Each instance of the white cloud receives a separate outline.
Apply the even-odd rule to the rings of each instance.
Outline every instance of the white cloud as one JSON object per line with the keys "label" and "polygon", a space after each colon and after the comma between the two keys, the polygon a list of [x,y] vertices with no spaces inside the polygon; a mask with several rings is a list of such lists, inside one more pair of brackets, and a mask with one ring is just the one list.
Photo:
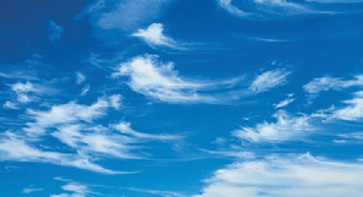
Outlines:
{"label": "white cloud", "polygon": [[[107,115],[107,109],[112,108],[119,109],[121,105],[121,95],[116,94],[109,97],[100,98],[94,103],[90,105],[81,105],[73,101],[65,104],[52,106],[49,110],[40,111],[28,110],[27,118],[33,120],[25,124],[28,125],[21,130],[26,131],[18,138],[13,137],[8,139],[1,137],[0,151],[2,150],[4,154],[4,160],[19,161],[24,161],[45,162],[59,165],[70,166],[89,170],[104,173],[114,174],[119,173],[131,173],[129,172],[115,172],[94,164],[89,161],[101,157],[114,157],[124,159],[141,159],[145,158],[146,153],[140,150],[144,148],[140,144],[151,141],[166,142],[174,142],[182,139],[183,136],[166,134],[151,134],[139,132],[134,130],[130,127],[130,123],[124,122],[117,125],[109,124],[105,126],[93,122]],[[25,139],[32,142],[36,141],[40,146],[44,137],[52,137],[57,139],[65,146],[69,149],[73,150],[78,154],[68,154],[57,152],[45,151],[32,147]],[[17,145],[19,148],[12,150]]]}
{"label": "white cloud", "polygon": [[33,193],[36,192],[45,190],[42,188],[24,188],[23,190],[22,188],[22,193],[27,194]]}
{"label": "white cloud", "polygon": [[363,91],[359,91],[354,94],[355,96],[353,99],[344,101],[342,102],[349,105],[341,109],[339,109],[333,112],[333,118],[341,119],[344,120],[357,121],[362,119],[363,117]]}
{"label": "white cloud", "polygon": [[44,151],[33,147],[28,144],[22,137],[12,133],[5,133],[0,140],[0,161],[10,161],[33,162],[37,162],[50,163],[58,165],[73,167],[84,169],[101,173],[110,174],[116,174],[121,173],[110,170],[104,168],[100,166],[89,161],[90,160],[86,157],[78,155],[62,153],[49,151]]}
{"label": "white cloud", "polygon": [[77,84],[81,84],[82,83],[86,80],[86,76],[80,72],[77,72],[76,75],[76,80]]}
{"label": "white cloud", "polygon": [[301,3],[297,3],[293,1],[283,0],[254,0],[243,3],[248,5],[245,6],[249,8],[249,13],[243,10],[232,4],[232,0],[217,0],[219,6],[227,11],[232,14],[237,16],[251,18],[256,18],[267,17],[270,19],[274,16],[289,16],[294,15],[317,14],[331,14],[334,12],[315,10],[310,6]]}
{"label": "white cloud", "polygon": [[42,111],[28,110],[28,113],[35,122],[31,122],[27,123],[28,127],[23,129],[25,131],[30,135],[44,134],[46,128],[57,126],[57,125],[75,123],[81,121],[89,123],[98,118],[106,114],[106,110],[109,106],[109,102],[104,98],[100,98],[96,102],[89,106],[77,104],[73,101],[66,104],[52,106],[49,111]]}
{"label": "white cloud", "polygon": [[285,107],[294,101],[295,101],[295,98],[287,98],[285,99],[280,102],[276,104],[274,104],[275,109],[281,108]]}
{"label": "white cloud", "polygon": [[217,0],[217,1],[221,7],[230,13],[238,16],[246,16],[250,14],[243,11],[236,7],[237,6],[232,5],[232,0]]}
{"label": "white cloud", "polygon": [[350,133],[338,134],[339,137],[346,139],[361,140],[363,140],[363,132],[354,132]]}
{"label": "white cloud", "polygon": [[113,126],[114,128],[124,134],[126,134],[135,137],[139,139],[160,140],[160,141],[179,140],[183,138],[183,137],[178,135],[162,134],[151,134],[138,132],[134,130],[130,127],[131,125],[130,123],[126,122],[122,122],[118,124]]}
{"label": "white cloud", "polygon": [[114,108],[116,109],[120,109],[120,108],[122,105],[122,99],[123,99],[122,95],[118,94],[114,94],[116,95],[113,95],[109,97],[110,101],[110,105]]}
{"label": "white cloud", "polygon": [[212,84],[199,81],[186,80],[178,76],[178,72],[173,69],[173,63],[164,64],[158,61],[157,56],[147,55],[143,56],[138,56],[125,63],[121,64],[119,71],[113,74],[114,77],[121,76],[128,76],[130,80],[129,80],[128,84],[134,91],[153,98],[163,101],[172,103],[189,102],[215,102],[215,99],[211,97],[197,94],[197,90],[205,89]]}
{"label": "white cloud", "polygon": [[100,28],[105,29],[121,29],[127,31],[132,31],[141,26],[148,23],[154,19],[158,17],[164,6],[170,2],[169,0],[156,0],[152,1],[146,0],[125,0],[120,3],[116,4],[111,4],[113,9],[111,11],[99,14],[97,24]]}
{"label": "white cloud", "polygon": [[13,109],[18,109],[17,105],[15,105],[17,104],[10,101],[6,101],[3,105],[4,108]]}
{"label": "white cloud", "polygon": [[89,188],[85,185],[75,182],[72,181],[64,185],[60,188],[63,188],[61,189],[67,192],[72,192],[70,193],[55,194],[49,196],[51,197],[84,197],[89,195],[87,194],[92,194],[93,192],[89,190]]}
{"label": "white cloud", "polygon": [[107,128],[97,127],[88,127],[84,125],[64,125],[66,126],[59,127],[55,133],[54,131],[51,135],[70,147],[83,153],[89,155],[95,155],[110,156],[127,159],[137,159],[141,157],[139,157],[129,152],[133,149],[133,146],[127,144],[135,143],[138,141],[130,137],[119,135],[114,134],[109,132]]}
{"label": "white cloud", "polygon": [[280,110],[272,116],[278,120],[272,123],[263,122],[258,124],[254,127],[241,127],[241,129],[234,131],[233,135],[241,139],[241,140],[245,140],[257,143],[266,142],[280,142],[294,140],[300,140],[302,136],[308,135],[310,131],[312,131],[316,129],[314,125],[310,124],[309,119],[312,117],[304,115],[296,117],[292,116],[288,114],[284,111]]}
{"label": "white cloud", "polygon": [[143,40],[151,47],[159,46],[162,47],[166,47],[174,49],[182,50],[185,49],[182,45],[183,44],[176,41],[170,37],[164,35],[163,30],[164,32],[163,24],[158,23],[154,23],[145,29],[139,29],[136,33],[132,34],[132,36],[137,37]]}
{"label": "white cloud", "polygon": [[284,39],[280,39],[268,38],[254,37],[252,38],[251,39],[264,42],[269,42],[273,43],[282,42],[288,42],[288,40]]}
{"label": "white cloud", "polygon": [[85,96],[90,90],[90,85],[86,85],[82,90],[81,92],[81,96]]}
{"label": "white cloud", "polygon": [[54,20],[49,20],[49,30],[51,33],[50,38],[49,36],[49,40],[52,42],[56,42],[61,40],[60,39],[64,31],[62,27],[56,24]]}
{"label": "white cloud", "polygon": [[310,2],[325,3],[356,3],[363,2],[362,0],[305,0],[306,2]]}
{"label": "white cloud", "polygon": [[39,89],[34,87],[34,84],[33,84],[29,82],[23,83],[18,82],[20,83],[17,83],[10,85],[12,90],[17,93],[23,93],[34,92],[38,92],[42,90]]}
{"label": "white cloud", "polygon": [[98,0],[96,1],[92,4],[91,4],[84,9],[81,13],[77,14],[74,18],[75,20],[79,20],[83,18],[85,16],[96,12],[106,7],[105,0]]}
{"label": "white cloud", "polygon": [[174,103],[202,103],[219,104],[237,100],[243,97],[249,96],[263,92],[286,83],[286,78],[291,73],[280,69],[264,72],[254,80],[248,88],[241,82],[245,77],[239,77],[222,80],[216,80],[212,81],[208,80],[198,80],[179,76],[178,71],[174,70],[174,65],[172,62],[164,63],[158,60],[158,55],[147,55],[137,56],[126,62],[121,64],[117,72],[112,73],[112,77],[117,77],[124,76],[129,78],[127,85],[134,91],[149,97],[155,99],[165,102]]}
{"label": "white cloud", "polygon": [[88,187],[84,185],[78,183],[72,182],[67,184],[63,186],[62,185],[62,189],[66,191],[70,191],[72,192],[84,194],[89,193]]}
{"label": "white cloud", "polygon": [[55,89],[49,88],[40,84],[35,84],[28,81],[24,83],[20,82],[13,84],[11,84],[7,85],[11,88],[12,93],[9,94],[13,94],[17,97],[16,98],[9,101],[6,101],[3,106],[4,108],[13,109],[17,109],[22,105],[38,101],[39,100],[39,96],[47,94],[52,94],[57,91],[53,90]]}
{"label": "white cloud", "polygon": [[63,194],[55,194],[48,196],[51,197],[85,197],[85,195],[83,194],[72,193],[74,194],[61,193]]}
{"label": "white cloud", "polygon": [[249,88],[252,91],[257,93],[264,92],[272,88],[283,85],[286,83],[287,76],[291,74],[292,73],[281,69],[277,69],[272,71],[267,71],[257,76],[253,82],[251,84]]}
{"label": "white cloud", "polygon": [[340,78],[336,78],[329,76],[324,77],[320,78],[316,78],[307,84],[303,86],[304,91],[308,93],[311,98],[315,98],[320,92],[332,90],[340,90],[344,88],[352,87],[357,86],[363,86],[363,75],[356,75],[353,79],[349,80],[345,80]]}
{"label": "white cloud", "polygon": [[[275,14],[281,14],[281,12],[282,10],[284,14],[290,15],[301,14],[314,13],[316,12],[301,4],[295,3],[291,1],[283,0],[253,0],[253,1],[255,4],[263,6],[261,9],[267,12],[272,12]],[[280,13],[279,13],[275,11],[280,11]]]}
{"label": "white cloud", "polygon": [[266,196],[294,196],[298,197],[311,196],[359,196],[363,191],[362,184],[363,186],[363,165],[359,163],[352,163],[328,160],[317,157],[314,157],[309,154],[302,155],[273,155],[260,160],[238,161],[222,169],[217,170],[211,179],[206,180],[207,185],[203,190],[201,195],[197,195],[194,197],[230,197],[241,196],[245,197]]}

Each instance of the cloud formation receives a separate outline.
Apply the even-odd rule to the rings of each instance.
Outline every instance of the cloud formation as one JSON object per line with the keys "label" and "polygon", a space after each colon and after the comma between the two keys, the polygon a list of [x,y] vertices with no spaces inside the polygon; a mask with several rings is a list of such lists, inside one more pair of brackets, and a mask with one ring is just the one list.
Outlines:
{"label": "cloud formation", "polygon": [[[109,170],[92,162],[100,158],[108,157],[124,159],[142,159],[150,156],[150,154],[146,156],[140,144],[152,141],[157,142],[172,142],[179,141],[184,137],[180,135],[162,134],[151,134],[139,132],[131,128],[130,123],[123,121],[118,124],[108,124],[105,126],[94,121],[106,116],[109,109],[120,110],[121,102],[121,95],[111,95],[113,96],[98,98],[97,101],[90,105],[83,105],[72,101],[65,104],[51,106],[49,110],[34,110],[28,109],[26,116],[29,121],[24,124],[27,125],[20,130],[23,132],[8,132],[0,136],[0,160],[5,161],[38,162],[52,163],[52,164],[79,168],[106,174],[113,174],[134,173]],[[59,152],[42,148],[43,139],[53,138],[59,140],[61,147],[65,147],[74,153],[69,153]]]}
{"label": "cloud formation", "polygon": [[311,117],[306,115],[296,116],[289,115],[285,110],[281,110],[276,112],[273,116],[277,121],[271,123],[265,122],[257,124],[255,127],[241,127],[241,129],[233,131],[233,135],[242,140],[251,141],[249,142],[259,143],[266,142],[270,143],[275,142],[273,143],[288,141],[300,140],[304,136],[309,134],[309,132],[316,130],[315,126],[310,123]]}
{"label": "cloud formation", "polygon": [[309,153],[301,155],[272,155],[264,158],[247,161],[237,161],[224,168],[217,170],[211,178],[205,181],[207,185],[203,190],[202,194],[194,197],[205,197],[214,196],[212,197],[233,196],[253,197],[260,196],[310,196],[314,197],[327,196],[359,196],[363,191],[362,187],[363,165],[360,163],[353,163],[334,161],[312,156]]}
{"label": "cloud formation", "polygon": [[[222,80],[216,80],[212,81],[208,80],[200,80],[179,76],[179,73],[174,69],[174,65],[172,62],[164,63],[158,60],[158,56],[145,54],[147,55],[137,56],[126,62],[121,64],[117,71],[112,74],[113,77],[128,77],[127,85],[134,91],[157,100],[170,103],[198,103],[221,104],[225,103],[226,101],[237,100],[244,97],[253,95],[267,91],[272,88],[280,86],[286,83],[286,79],[290,72],[280,69],[265,72],[255,78],[251,83],[248,88],[242,87],[247,85],[246,83],[242,83],[243,77],[239,77]],[[223,93],[215,93],[218,91]]]}
{"label": "cloud formation", "polygon": [[62,186],[61,189],[68,193],[54,194],[50,195],[49,197],[85,197],[90,195],[94,193],[85,185],[80,183],[65,179],[58,177],[56,177],[53,179],[65,182],[67,182],[67,184]]}
{"label": "cloud formation", "polygon": [[287,98],[285,99],[280,102],[276,104],[274,104],[275,109],[286,107],[286,106],[295,101],[295,98]]}
{"label": "cloud formation", "polygon": [[356,86],[359,87],[363,86],[363,75],[355,75],[353,79],[347,80],[341,78],[337,78],[329,76],[322,77],[320,78],[316,78],[311,81],[303,86],[304,91],[309,94],[310,98],[314,98],[318,96],[320,92],[332,90],[340,90],[342,89]]}
{"label": "cloud formation", "polygon": [[331,14],[334,12],[326,11],[322,11],[314,9],[313,6],[307,5],[307,3],[302,2],[298,2],[283,0],[255,0],[243,3],[244,8],[249,11],[247,12],[243,10],[235,5],[233,5],[233,0],[217,0],[220,7],[224,9],[231,14],[241,17],[249,18],[254,19],[263,18],[267,18],[271,19],[272,17],[285,16],[303,15],[312,14]]}
{"label": "cloud formation", "polygon": [[287,77],[292,73],[281,69],[275,69],[277,70],[267,71],[257,76],[254,80],[249,87],[250,90],[254,92],[259,93],[264,92],[272,88],[283,85],[287,82]]}
{"label": "cloud formation", "polygon": [[347,106],[343,108],[337,110],[333,112],[333,117],[338,119],[345,120],[354,121],[358,121],[362,119],[363,117],[363,91],[359,91],[355,93],[354,94],[354,98],[352,99],[343,101],[343,103],[347,104]]}
{"label": "cloud formation", "polygon": [[49,30],[51,33],[50,37],[49,35],[49,40],[52,42],[56,42],[60,41],[62,35],[64,31],[62,27],[57,24],[56,24],[54,20],[49,20]]}
{"label": "cloud formation", "polygon": [[6,133],[1,135],[0,144],[0,161],[9,161],[32,162],[36,162],[49,163],[57,165],[79,168],[101,173],[110,174],[115,174],[122,173],[106,169],[98,165],[91,162],[88,157],[80,156],[82,155],[64,153],[49,151],[44,151],[40,149],[35,148],[29,145],[26,141],[23,136],[19,136],[13,133]]}
{"label": "cloud formation", "polygon": [[135,33],[132,34],[132,36],[137,37],[143,40],[151,47],[165,47],[173,49],[181,50],[185,50],[186,48],[182,46],[183,44],[179,42],[176,41],[170,37],[165,35],[163,32],[164,32],[164,28],[163,24],[159,23],[153,23],[145,29],[140,29]]}
{"label": "cloud formation", "polygon": [[125,31],[133,31],[141,26],[146,24],[158,17],[164,6],[168,4],[169,0],[157,0],[153,1],[143,0],[125,0],[127,1],[117,2],[119,3],[108,5],[112,7],[111,11],[105,11],[99,8],[101,6],[98,6],[97,12],[97,26],[103,29],[109,30],[110,29],[121,29]]}

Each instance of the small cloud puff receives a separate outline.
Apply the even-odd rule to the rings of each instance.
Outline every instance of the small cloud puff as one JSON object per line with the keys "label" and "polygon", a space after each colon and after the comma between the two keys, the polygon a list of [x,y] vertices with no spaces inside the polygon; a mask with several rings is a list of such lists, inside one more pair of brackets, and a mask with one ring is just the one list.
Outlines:
{"label": "small cloud puff", "polygon": [[272,88],[283,85],[288,81],[286,81],[287,77],[291,74],[291,72],[283,70],[284,69],[275,69],[277,70],[267,71],[257,76],[254,81],[253,81],[249,87],[250,90],[254,92],[259,93],[264,92]]}
{"label": "small cloud puff", "polygon": [[269,143],[273,142],[275,143],[279,142],[300,140],[304,136],[309,134],[309,131],[313,131],[317,129],[310,122],[311,117],[304,115],[295,117],[290,115],[285,111],[281,110],[276,112],[273,116],[278,121],[271,123],[265,122],[257,124],[255,127],[241,127],[241,129],[233,131],[233,135],[242,140],[249,141],[255,143]]}
{"label": "small cloud puff", "polygon": [[170,37],[167,36],[163,34],[164,28],[163,24],[159,23],[154,23],[145,29],[139,29],[136,33],[132,34],[132,36],[137,37],[143,40],[151,47],[157,47],[155,46],[164,47],[180,50],[185,50],[186,48],[182,46],[183,44],[179,42],[176,41]]}

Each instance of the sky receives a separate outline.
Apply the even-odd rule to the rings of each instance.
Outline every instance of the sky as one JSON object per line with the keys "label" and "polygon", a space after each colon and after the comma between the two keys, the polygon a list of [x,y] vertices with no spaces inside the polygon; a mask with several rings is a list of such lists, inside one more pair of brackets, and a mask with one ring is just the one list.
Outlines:
{"label": "sky", "polygon": [[0,197],[124,197],[128,196],[195,197],[338,196],[357,197],[363,194],[363,15],[363,0],[95,0],[2,0],[0,12]]}

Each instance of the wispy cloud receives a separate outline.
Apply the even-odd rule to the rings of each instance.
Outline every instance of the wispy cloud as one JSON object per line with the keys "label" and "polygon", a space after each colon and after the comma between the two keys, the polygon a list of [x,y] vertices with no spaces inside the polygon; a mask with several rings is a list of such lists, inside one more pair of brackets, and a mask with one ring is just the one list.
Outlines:
{"label": "wispy cloud", "polygon": [[301,155],[274,155],[266,157],[263,159],[258,159],[246,161],[238,161],[224,168],[217,170],[211,178],[206,181],[207,185],[203,190],[201,195],[195,195],[201,197],[213,196],[217,197],[228,196],[240,196],[242,193],[244,197],[260,196],[321,196],[322,194],[326,196],[345,196],[348,194],[352,196],[359,196],[363,191],[361,186],[363,182],[361,178],[363,170],[363,165],[360,163],[353,163],[334,161],[312,156],[309,153]]}
{"label": "wispy cloud", "polygon": [[177,71],[174,70],[174,65],[170,62],[165,64],[159,61],[157,56],[147,55],[139,56],[133,58],[129,61],[120,65],[118,72],[113,73],[112,77],[124,76],[128,76],[130,80],[129,80],[128,84],[134,91],[142,94],[165,102],[176,103],[191,103],[196,102],[213,103],[218,102],[216,98],[207,94],[202,93],[198,93],[198,91],[206,91],[215,89],[221,86],[233,86],[233,84],[238,82],[238,79],[225,81],[218,83],[206,81],[186,79],[179,76]]}
{"label": "wispy cloud", "polygon": [[45,190],[43,188],[39,188],[29,187],[30,188],[26,188],[22,189],[22,193],[24,194],[28,194],[40,191],[41,191]]}
{"label": "wispy cloud", "polygon": [[62,186],[61,189],[69,193],[53,194],[48,197],[83,197],[88,196],[95,193],[90,190],[86,185],[70,180],[65,179],[58,177],[56,177],[53,179],[65,182],[67,182],[67,184]]}
{"label": "wispy cloud", "polygon": [[86,77],[83,73],[79,72],[76,72],[76,83],[79,84],[83,83],[86,79]]}
{"label": "wispy cloud", "polygon": [[246,12],[245,12],[241,10],[232,4],[232,0],[217,0],[217,1],[222,8],[226,10],[230,13],[238,16],[246,16],[251,14]]}
{"label": "wispy cloud", "polygon": [[275,109],[282,108],[287,106],[291,103],[295,101],[295,98],[287,98],[285,99],[280,102],[276,104],[274,104]]}
{"label": "wispy cloud", "polygon": [[[0,136],[0,160],[5,161],[40,162],[51,163],[57,165],[74,167],[107,174],[112,174],[135,173],[133,172],[124,172],[109,170],[92,162],[94,160],[107,157],[125,159],[143,159],[151,156],[140,149],[146,148],[139,145],[151,141],[155,142],[172,143],[180,142],[184,137],[180,135],[164,134],[155,134],[143,133],[132,129],[130,123],[122,121],[118,124],[110,123],[105,122],[106,126],[93,122],[99,119],[106,116],[109,109],[120,110],[122,99],[121,95],[116,94],[108,97],[102,97],[92,104],[88,105],[79,104],[73,101],[60,105],[52,105],[49,110],[34,110],[28,109],[25,116],[28,121],[20,132],[8,132]],[[76,153],[69,153],[57,152],[53,150],[44,149],[43,145],[43,139],[48,139],[53,138],[59,140],[61,146]]]}
{"label": "wispy cloud", "polygon": [[250,90],[257,93],[264,92],[272,88],[283,85],[287,82],[287,78],[291,73],[291,72],[283,70],[284,69],[278,69],[271,71],[267,71],[257,76],[254,81],[253,81],[249,87]]}
{"label": "wispy cloud", "polygon": [[49,38],[50,41],[52,42],[56,42],[60,41],[62,35],[64,31],[62,27],[57,24],[56,23],[54,20],[49,20],[49,30],[51,33],[50,37]]}
{"label": "wispy cloud", "polygon": [[35,85],[29,82],[25,82],[27,83],[17,83],[10,85],[11,88],[13,92],[15,92],[17,95],[17,101],[21,103],[27,103],[32,101],[31,97],[26,93],[35,93],[35,94],[44,92],[40,86],[39,87],[35,87]]}
{"label": "wispy cloud", "polygon": [[122,77],[124,76],[129,78],[127,85],[134,91],[144,95],[164,102],[175,103],[199,103],[222,104],[226,102],[226,101],[237,100],[243,97],[254,95],[282,85],[286,83],[286,77],[291,73],[282,69],[278,69],[271,71],[267,71],[256,77],[249,86],[249,88],[243,87],[248,85],[248,83],[242,83],[243,77],[239,77],[222,80],[200,80],[179,76],[178,72],[174,69],[174,65],[172,62],[164,63],[158,60],[158,56],[145,54],[147,55],[137,56],[126,62],[121,64],[117,71],[112,74],[113,77]]}
{"label": "wispy cloud", "polygon": [[284,39],[269,38],[255,37],[250,38],[257,41],[268,42],[274,43],[283,42],[287,42],[290,40]]}
{"label": "wispy cloud", "polygon": [[143,193],[148,194],[164,197],[186,197],[186,195],[184,195],[178,192],[170,191],[153,190],[147,189],[131,188],[127,188],[127,190]]}
{"label": "wispy cloud", "polygon": [[359,91],[354,94],[354,98],[352,99],[343,101],[343,103],[347,104],[348,106],[345,107],[337,110],[333,112],[333,117],[336,118],[344,120],[357,121],[362,119],[363,117],[363,91]]}
{"label": "wispy cloud", "polygon": [[342,90],[340,89],[356,86],[363,86],[363,75],[356,75],[353,79],[347,80],[340,78],[336,78],[329,76],[318,78],[313,79],[312,81],[303,86],[304,91],[308,93],[310,98],[314,98],[318,96],[320,92],[332,90]]}
{"label": "wispy cloud", "polygon": [[157,46],[161,47],[165,47],[173,49],[181,50],[185,50],[186,49],[183,45],[183,43],[175,41],[174,39],[164,34],[164,28],[163,24],[159,23],[153,23],[145,29],[140,29],[135,33],[132,34],[132,36],[137,37],[143,40],[151,47],[157,47]]}
{"label": "wispy cloud", "polygon": [[142,0],[127,0],[120,3],[114,4],[112,6],[113,9],[110,11],[102,13],[97,13],[99,14],[97,24],[97,26],[103,29],[121,29],[125,31],[133,31],[141,26],[146,24],[158,17],[164,6],[171,1],[167,0],[158,0],[154,1]]}
{"label": "wispy cloud", "polygon": [[233,135],[243,140],[244,140],[256,143],[267,142],[278,142],[300,140],[304,136],[309,134],[309,132],[316,130],[316,127],[310,123],[310,116],[305,115],[297,116],[292,116],[285,111],[281,110],[276,112],[273,116],[277,121],[272,123],[265,122],[257,124],[255,127],[241,127],[241,129],[233,131]]}
{"label": "wispy cloud", "polygon": [[89,84],[87,85],[83,88],[82,88],[81,92],[81,96],[85,96],[90,90],[90,85]]}
{"label": "wispy cloud", "polygon": [[135,137],[139,139],[154,140],[166,141],[175,140],[179,140],[183,138],[183,136],[174,135],[166,134],[150,134],[138,132],[134,130],[130,127],[131,125],[130,123],[126,122],[122,122],[116,125],[113,125],[114,128],[124,134],[129,135]]}
{"label": "wispy cloud", "polygon": [[232,4],[234,2],[231,0],[217,0],[219,6],[227,11],[232,14],[240,17],[251,18],[255,19],[258,18],[267,18],[271,19],[271,17],[278,16],[291,16],[295,15],[318,14],[331,14],[334,12],[327,11],[323,11],[317,10],[303,2],[299,3],[293,1],[281,0],[255,0],[247,2],[244,2],[244,8],[250,10],[247,12],[236,6]]}
{"label": "wispy cloud", "polygon": [[16,134],[10,132],[1,135],[0,144],[0,160],[5,161],[37,162],[50,163],[57,165],[73,167],[81,169],[84,169],[101,173],[110,174],[115,174],[120,173],[110,170],[106,169],[98,165],[93,163],[86,157],[78,155],[50,151],[46,151],[39,149],[33,147],[26,142],[23,136],[19,136]]}
{"label": "wispy cloud", "polygon": [[114,108],[118,110],[120,109],[121,106],[122,108],[122,102],[123,98],[122,95],[118,94],[113,94],[115,95],[112,95],[109,97],[110,101],[110,105]]}
{"label": "wispy cloud", "polygon": [[[44,95],[49,95],[54,93],[57,92],[55,89],[39,84],[32,83],[28,81],[24,83],[22,82],[18,82],[14,84],[10,84],[7,86],[9,86],[11,90],[9,94],[9,95],[13,95],[10,100],[5,102],[3,105],[4,108],[14,109],[18,109],[22,105],[38,101],[40,99],[37,97]],[[16,96],[16,99],[12,98]]]}
{"label": "wispy cloud", "polygon": [[306,2],[310,2],[325,3],[358,3],[363,2],[363,0],[305,0]]}
{"label": "wispy cloud", "polygon": [[74,21],[75,19],[76,21],[81,19],[86,16],[93,13],[96,13],[97,11],[106,7],[105,0],[98,0],[96,1],[92,4],[88,5],[85,9],[74,17]]}
{"label": "wispy cloud", "polygon": [[106,111],[109,106],[109,102],[104,98],[100,98],[98,101],[89,106],[77,104],[74,102],[70,102],[66,104],[53,106],[49,111],[37,111],[29,109],[27,114],[35,121],[27,123],[28,127],[24,128],[28,135],[41,135],[45,133],[47,128],[52,127],[59,125],[66,124],[76,123],[80,121],[88,122],[89,123],[98,118],[106,114]]}

